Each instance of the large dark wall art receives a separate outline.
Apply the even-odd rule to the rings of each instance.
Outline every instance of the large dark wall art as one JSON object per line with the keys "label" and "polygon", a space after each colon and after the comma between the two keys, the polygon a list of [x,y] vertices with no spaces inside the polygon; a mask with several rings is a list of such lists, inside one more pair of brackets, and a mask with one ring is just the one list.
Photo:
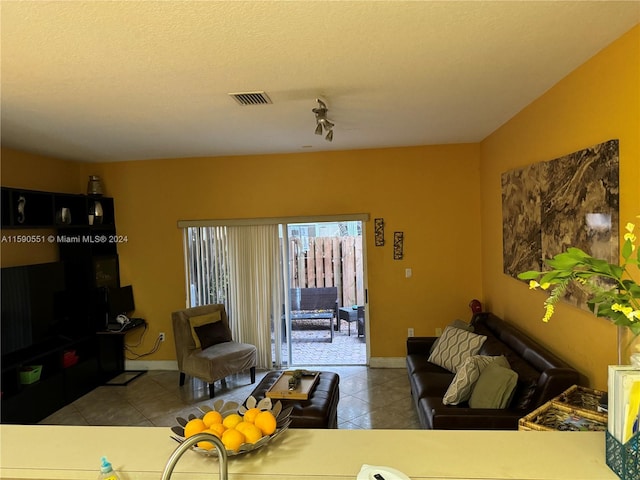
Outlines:
{"label": "large dark wall art", "polygon": [[[503,251],[503,264],[505,273],[514,277],[519,273],[529,270],[539,270],[544,268],[543,260],[550,258],[572,246],[580,248],[595,257],[617,264],[619,256],[619,140],[612,140],[550,161],[542,162],[519,169],[509,171],[502,174]],[[566,300],[573,304],[586,308],[587,293],[574,288],[567,292]]]}

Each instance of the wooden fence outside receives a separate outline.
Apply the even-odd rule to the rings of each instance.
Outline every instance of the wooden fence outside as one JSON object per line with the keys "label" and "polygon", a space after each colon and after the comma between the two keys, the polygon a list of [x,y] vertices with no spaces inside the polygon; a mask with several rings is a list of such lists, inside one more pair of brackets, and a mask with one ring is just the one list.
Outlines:
{"label": "wooden fence outside", "polygon": [[304,251],[301,238],[291,238],[289,244],[289,284],[291,288],[338,287],[340,306],[360,305],[365,303],[363,277],[362,236],[343,236],[341,237],[308,237],[309,246],[308,250]]}

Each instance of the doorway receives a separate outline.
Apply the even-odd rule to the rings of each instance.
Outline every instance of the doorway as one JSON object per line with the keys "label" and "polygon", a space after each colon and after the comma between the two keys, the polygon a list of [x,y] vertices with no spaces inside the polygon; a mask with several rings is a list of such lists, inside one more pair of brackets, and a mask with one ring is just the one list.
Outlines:
{"label": "doorway", "polygon": [[290,367],[308,365],[366,365],[368,361],[368,333],[366,308],[365,247],[363,240],[365,225],[363,221],[342,221],[293,223],[282,225],[282,260],[285,298],[283,304],[292,305],[290,296],[316,292],[337,292],[337,304],[333,315],[327,313],[328,308],[323,308],[318,315],[311,311],[304,311],[309,314],[308,318],[296,318],[302,315],[291,315],[292,308],[285,308],[284,322],[281,329],[274,328],[274,363]]}

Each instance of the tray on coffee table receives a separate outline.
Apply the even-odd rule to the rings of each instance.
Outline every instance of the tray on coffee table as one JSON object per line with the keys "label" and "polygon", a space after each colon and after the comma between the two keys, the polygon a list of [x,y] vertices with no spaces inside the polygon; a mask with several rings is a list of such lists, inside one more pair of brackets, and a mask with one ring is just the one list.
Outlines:
{"label": "tray on coffee table", "polygon": [[295,371],[284,371],[273,385],[269,389],[265,395],[268,397],[275,399],[287,399],[308,400],[310,394],[317,383],[319,378],[320,372],[311,372],[305,371],[298,384],[293,390],[289,390],[289,380],[293,375]]}

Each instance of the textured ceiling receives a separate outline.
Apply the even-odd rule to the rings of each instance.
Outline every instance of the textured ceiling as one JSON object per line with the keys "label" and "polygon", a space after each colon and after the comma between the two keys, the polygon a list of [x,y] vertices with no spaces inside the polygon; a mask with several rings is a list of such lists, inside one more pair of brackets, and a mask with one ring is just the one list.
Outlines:
{"label": "textured ceiling", "polygon": [[[480,141],[586,60],[640,22],[640,1],[515,1],[304,1],[107,1],[1,1],[1,138],[3,146],[73,160],[100,161],[354,149]],[[328,118],[336,124],[333,143],[313,134],[315,97],[323,97],[329,108]],[[240,107],[227,93],[265,90],[274,104]]]}

